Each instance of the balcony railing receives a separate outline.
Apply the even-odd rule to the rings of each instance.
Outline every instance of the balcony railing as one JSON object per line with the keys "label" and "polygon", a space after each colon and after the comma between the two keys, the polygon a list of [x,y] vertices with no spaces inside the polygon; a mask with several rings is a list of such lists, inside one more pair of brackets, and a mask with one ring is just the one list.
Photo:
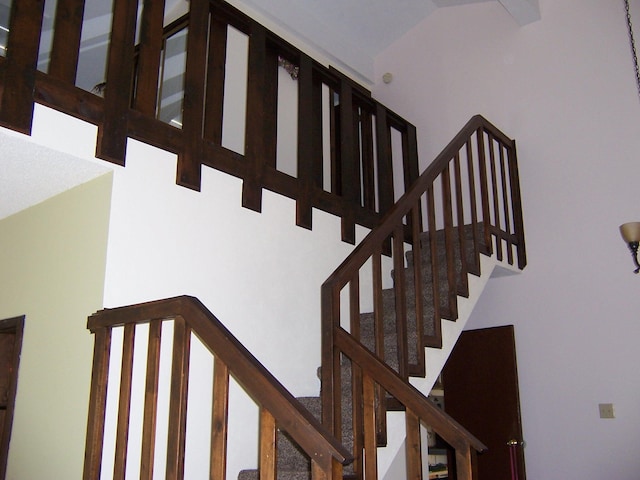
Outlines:
{"label": "balcony railing", "polygon": [[355,242],[355,224],[373,228],[418,175],[416,127],[370,97],[370,92],[333,68],[322,65],[257,22],[220,0],[192,0],[189,13],[165,25],[168,14],[163,2],[145,2],[141,9],[137,0],[114,0],[112,12],[105,12],[103,1],[57,0],[55,11],[40,0],[13,0],[10,15],[6,6],[0,13],[0,125],[29,134],[35,101],[98,126],[97,157],[124,166],[128,137],[177,154],[177,184],[200,190],[203,164],[243,179],[243,205],[259,212],[261,208],[262,189],[268,189],[297,201],[297,225],[311,229],[314,207],[342,218],[344,241]]}

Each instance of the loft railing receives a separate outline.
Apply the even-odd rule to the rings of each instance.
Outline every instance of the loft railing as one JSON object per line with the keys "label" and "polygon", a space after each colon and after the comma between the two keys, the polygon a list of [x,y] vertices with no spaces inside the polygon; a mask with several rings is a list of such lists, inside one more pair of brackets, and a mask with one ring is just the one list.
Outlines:
{"label": "loft railing", "polygon": [[[284,430],[311,460],[313,480],[342,480],[342,466],[351,462],[350,454],[324,428],[232,335],[196,298],[183,296],[143,304],[99,311],[89,318],[88,327],[95,336],[95,341],[84,471],[84,480],[99,480],[103,464],[113,462],[113,479],[124,478],[133,447],[129,444],[134,374],[134,347],[139,325],[148,325],[148,341],[145,376],[137,380],[145,383],[139,472],[141,478],[154,479],[154,463],[159,443],[166,442],[166,478],[178,480],[185,478],[185,453],[190,359],[192,335],[198,338],[214,357],[209,478],[224,479],[226,474],[229,391],[229,380],[232,376],[259,407],[259,459],[261,479],[275,479],[277,475],[276,430]],[[112,352],[112,334],[117,327],[124,329],[121,354],[121,362],[114,455],[112,459],[104,459],[105,421],[108,383],[118,380],[109,373]],[[170,387],[168,411],[162,412],[159,406],[159,385],[163,324],[173,322],[173,341],[170,357]],[[158,439],[157,430],[163,413],[168,418],[167,439]]]}
{"label": "loft railing", "polygon": [[[82,39],[90,22],[84,22],[85,0],[57,0],[53,32],[43,29],[43,0],[13,0],[9,24],[1,30],[7,48],[0,50],[0,125],[28,134],[31,129],[34,101],[98,126],[97,157],[123,166],[128,138],[133,138],[177,154],[177,184],[197,190],[201,188],[201,167],[205,165],[243,179],[242,205],[260,212],[263,187],[296,200],[298,225],[311,229],[313,208],[341,217],[344,241],[355,242],[355,224],[372,228],[418,175],[417,146],[415,127],[370,97],[370,93],[335,69],[328,68],[221,0],[192,0],[186,17],[164,27],[164,1],[145,2],[140,12],[137,0],[114,0],[109,44],[105,78],[99,82],[103,97],[76,86],[86,72],[78,67],[83,54]],[[278,149],[286,144],[295,145],[291,167],[281,168]],[[245,50],[239,74],[231,71],[232,63],[239,61],[234,39],[239,39]],[[283,63],[295,77],[294,86],[287,86],[278,77]],[[297,118],[286,133],[277,132],[284,123],[282,112]],[[247,100],[242,104],[228,104],[232,88]],[[230,130],[239,137],[232,146],[223,138]],[[50,50],[41,51],[41,37],[51,38]],[[295,101],[286,103],[282,92],[288,88]],[[98,58],[91,63],[106,62]]]}
{"label": "loft railing", "polygon": [[[497,259],[525,268],[526,260],[515,143],[481,116],[474,116],[388,213],[378,227],[373,230],[322,286],[322,389],[323,423],[340,439],[345,417],[353,419],[354,440],[354,467],[364,472],[364,478],[374,478],[376,438],[384,438],[387,404],[399,403],[407,412],[407,451],[409,478],[419,478],[420,467],[418,421],[429,423],[426,410],[417,410],[427,405],[418,392],[409,392],[409,375],[425,375],[425,346],[442,347],[441,318],[455,320],[457,316],[457,295],[468,296],[467,273],[480,274],[480,254],[495,255]],[[456,450],[458,479],[471,480],[470,447],[478,448],[476,441],[459,430],[455,423],[448,422],[441,427],[447,434],[440,433]],[[383,299],[383,273],[385,261],[393,271],[393,302],[385,307]],[[361,337],[361,314],[372,313],[374,338],[363,343]],[[351,412],[344,412],[342,396],[349,384],[354,385]],[[391,328],[387,323],[390,308],[395,319]],[[350,361],[352,370],[345,374],[344,364]]]}

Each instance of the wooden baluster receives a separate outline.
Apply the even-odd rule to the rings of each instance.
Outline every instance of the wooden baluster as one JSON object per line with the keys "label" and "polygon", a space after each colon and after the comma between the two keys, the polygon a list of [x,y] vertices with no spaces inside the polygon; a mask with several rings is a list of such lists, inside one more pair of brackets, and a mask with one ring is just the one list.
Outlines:
{"label": "wooden baluster", "polygon": [[226,478],[227,443],[228,419],[229,385],[229,373],[228,366],[221,361],[218,357],[214,357],[214,366],[213,399],[211,448],[210,459],[210,478],[215,479],[222,479]]}
{"label": "wooden baluster", "polygon": [[120,384],[117,422],[116,441],[114,467],[114,480],[124,480],[126,472],[126,463],[128,446],[129,424],[131,401],[131,393],[133,369],[133,355],[135,335],[135,324],[129,323],[124,326],[124,334]]}
{"label": "wooden baluster", "polygon": [[340,390],[339,377],[339,355],[335,348],[335,329],[339,328],[340,310],[340,293],[338,289],[324,284],[322,288],[321,301],[322,334],[321,341],[322,363],[321,380],[322,418],[323,425],[335,436],[339,438],[339,424],[336,419],[337,402],[340,398]]}
{"label": "wooden baluster", "polygon": [[361,119],[360,124],[361,128],[362,176],[363,198],[363,207],[372,211],[377,211],[376,204],[376,194],[373,143],[373,134],[372,115],[370,111],[363,107],[361,110]]}
{"label": "wooden baluster", "polygon": [[491,221],[489,203],[488,183],[487,176],[486,155],[484,137],[484,131],[482,127],[479,127],[476,132],[476,138],[478,151],[479,163],[478,167],[479,171],[482,219],[484,230],[484,239],[485,253],[491,255],[493,251],[493,243],[491,237]]}
{"label": "wooden baluster", "polygon": [[[404,193],[406,193],[419,177],[418,153],[417,148],[417,134],[416,127],[406,121],[402,137],[403,162],[404,170]],[[422,231],[422,224],[420,223],[419,227]],[[420,214],[419,218],[421,222],[422,217]],[[409,223],[408,227],[410,230],[411,226]],[[421,208],[419,204],[417,208]]]}
{"label": "wooden baluster", "polygon": [[266,139],[265,124],[266,118],[264,92],[267,86],[265,74],[267,60],[266,43],[266,33],[265,28],[253,22],[249,39],[248,76],[247,103],[246,111],[245,158],[249,165],[249,172],[243,181],[242,198],[242,205],[257,212],[261,212],[262,202],[262,179],[265,161]]}
{"label": "wooden baluster", "polygon": [[518,266],[521,270],[526,266],[527,262],[525,244],[524,228],[522,214],[521,199],[521,195],[519,177],[516,148],[516,142],[513,141],[508,151],[509,173],[511,192],[511,199],[514,215],[514,226],[517,245]]}
{"label": "wooden baluster", "polygon": [[[364,420],[363,400],[365,403],[369,399],[363,399],[363,393],[362,389],[363,375],[360,366],[354,362],[351,362],[351,390],[352,400],[351,404],[352,408],[352,425],[353,447],[352,454],[354,455],[353,470],[357,478],[362,478],[364,468],[362,454],[364,446],[364,438],[363,434],[365,418]],[[364,409],[368,408],[364,405]]]}
{"label": "wooden baluster", "polygon": [[499,142],[499,157],[500,175],[502,192],[504,223],[507,244],[506,246],[508,263],[513,266],[513,255],[512,228],[510,210],[510,197],[507,186],[507,174],[505,164],[505,147]]}
{"label": "wooden baluster", "polygon": [[265,408],[260,408],[260,427],[259,456],[259,476],[260,480],[276,480],[277,466],[277,456],[276,437],[277,433],[275,419]]}
{"label": "wooden baluster", "polygon": [[406,458],[407,480],[422,480],[422,455],[420,431],[420,420],[411,410],[407,408],[405,414],[406,433],[405,446]]}
{"label": "wooden baluster", "polygon": [[137,67],[137,76],[135,85],[134,108],[146,115],[155,118],[156,114],[158,91],[158,83],[163,43],[163,24],[165,4],[165,0],[145,0],[143,7],[140,28],[140,38]]}
{"label": "wooden baluster", "polygon": [[150,323],[149,330],[149,336],[147,358],[147,367],[144,406],[140,476],[140,480],[152,480],[153,474],[155,452],[157,417],[158,393],[160,358],[160,347],[162,327],[162,320],[154,320]]}
{"label": "wooden baluster", "polygon": [[434,334],[427,340],[428,346],[442,348],[441,329],[441,320],[442,316],[441,311],[439,270],[438,259],[438,250],[436,238],[435,199],[433,186],[432,185],[427,188],[426,194],[427,204],[427,216],[429,236],[431,264],[432,264],[431,275],[433,296]]}
{"label": "wooden baluster", "polygon": [[453,228],[452,198],[449,165],[441,172],[443,212],[444,228],[444,243],[446,255],[446,273],[448,286],[447,293],[447,300],[448,312],[451,318],[449,319],[457,319],[457,284],[456,261],[454,253]]}
{"label": "wooden baluster", "polygon": [[64,82],[75,85],[83,19],[85,0],[58,0],[54,24],[54,34],[52,43],[48,74]]}
{"label": "wooden baluster", "polygon": [[204,134],[207,139],[218,145],[222,144],[223,119],[225,82],[227,51],[227,42],[228,26],[226,22],[218,18],[215,8],[212,12],[209,35],[209,46],[206,95],[205,118]]}
{"label": "wooden baluster", "polygon": [[98,480],[100,476],[102,459],[106,406],[108,376],[111,347],[111,327],[101,327],[94,330],[95,340],[93,358],[88,419],[84,463],[83,480]]}
{"label": "wooden baluster", "polygon": [[169,412],[166,475],[167,480],[182,480],[184,476],[184,456],[186,436],[186,414],[191,332],[183,317],[179,316],[174,319],[174,331]]}
{"label": "wooden baluster", "polygon": [[201,186],[201,176],[203,143],[205,87],[204,82],[206,74],[208,29],[209,29],[209,2],[202,0],[190,1],[189,22],[187,41],[187,51],[184,83],[183,132],[184,141],[183,150],[178,153],[177,184],[199,191]]}
{"label": "wooden baluster", "polygon": [[[351,361],[351,390],[352,402],[351,400],[352,411],[353,453],[355,457],[354,464],[354,471],[358,477],[362,474],[362,458],[359,454],[362,450],[363,446],[361,434],[363,426],[362,407],[362,373],[360,367]],[[360,311],[359,272],[356,272],[349,285],[350,334],[359,341],[361,337],[360,332]]]}
{"label": "wooden baluster", "polygon": [[484,246],[481,250],[480,240],[478,237],[478,223],[477,208],[476,183],[474,161],[473,151],[470,138],[466,143],[466,150],[468,177],[471,221],[473,248],[473,259],[472,270],[474,274],[479,275],[480,273],[480,265],[479,254],[485,251]]}
{"label": "wooden baluster", "polygon": [[[322,159],[321,130],[318,130],[319,123],[316,117],[321,111],[321,105],[317,105],[316,87],[313,78],[313,61],[308,55],[301,55],[299,65],[298,88],[298,129],[297,133],[298,143],[297,159],[298,179],[301,184],[300,194],[296,201],[296,224],[304,228],[312,229],[312,186],[318,186],[318,165],[322,166]],[[318,144],[318,133],[320,137],[320,144]]]}
{"label": "wooden baluster", "polygon": [[464,210],[462,188],[462,181],[460,159],[459,151],[455,156],[454,161],[454,172],[455,180],[457,221],[458,237],[458,246],[460,262],[460,266],[458,279],[459,293],[463,295],[468,295],[468,273],[467,243],[467,235],[464,216]]}
{"label": "wooden baluster", "polygon": [[[500,211],[498,191],[498,184],[496,167],[495,146],[496,141],[491,133],[488,133],[489,158],[490,160],[489,164],[491,175],[492,194],[494,218],[493,221],[493,225],[498,233],[501,226]],[[502,262],[503,256],[503,246],[502,235],[496,234],[496,255],[498,260]]]}
{"label": "wooden baluster", "polygon": [[352,88],[347,78],[341,78],[340,83],[340,116],[339,120],[340,132],[340,156],[341,186],[340,193],[349,206],[344,211],[342,217],[342,240],[351,244],[355,244],[355,217],[353,211],[360,203],[359,162],[356,161],[356,139],[354,135],[354,109]]}
{"label": "wooden baluster", "polygon": [[402,378],[407,379],[408,377],[407,366],[408,362],[407,348],[407,321],[406,294],[404,266],[404,230],[402,225],[398,225],[394,231],[393,242],[394,283],[395,301],[396,324],[398,351],[398,373]]}
{"label": "wooden baluster", "polygon": [[0,84],[5,88],[0,88],[0,125],[4,126],[25,134],[30,135],[33,116],[35,78],[44,7],[44,0],[20,0],[12,3],[10,18],[8,42],[4,70],[4,78],[0,80]]}
{"label": "wooden baluster", "polygon": [[[342,465],[333,458],[329,458],[328,461],[319,462],[315,459],[311,459],[311,480],[343,480],[343,470]],[[325,458],[321,459],[325,461]]]}
{"label": "wooden baluster", "polygon": [[335,195],[341,195],[342,189],[342,181],[340,139],[340,124],[339,105],[335,106],[335,98],[338,91],[330,85],[328,98],[329,106],[329,119],[330,129],[329,133],[330,139],[331,188],[331,193]]}
{"label": "wooden baluster", "polygon": [[473,480],[474,476],[473,471],[471,448],[467,443],[463,448],[459,446],[456,448],[455,453],[456,464],[457,480]]}
{"label": "wooden baluster", "polygon": [[[377,250],[372,257],[372,274],[374,313],[374,327],[375,353],[377,357],[384,361],[384,317],[382,292],[383,288],[382,281],[381,254],[381,250]],[[376,433],[379,445],[385,441],[387,435],[386,414],[386,393],[380,385],[376,383],[375,392],[375,396],[377,400],[376,407]]]}
{"label": "wooden baluster", "polygon": [[378,172],[378,199],[379,205],[378,209],[381,214],[386,213],[395,202],[394,194],[393,175],[391,140],[391,134],[387,119],[387,111],[385,107],[379,103],[376,103],[376,141]]}
{"label": "wooden baluster", "polygon": [[425,372],[425,354],[423,341],[424,323],[424,293],[423,295],[424,284],[422,272],[422,252],[421,237],[422,229],[420,228],[421,222],[421,209],[417,206],[411,209],[412,221],[412,245],[414,289],[415,293],[414,297],[415,305],[415,323],[416,343],[414,346],[416,354],[416,361],[409,373],[415,375],[424,376]]}
{"label": "wooden baluster", "polygon": [[[363,426],[362,409],[362,373],[360,367],[351,361],[351,402],[352,410],[351,414],[352,424],[351,429],[353,433],[353,451],[355,458],[353,466],[355,472],[358,477],[362,474],[362,457],[357,453],[361,452],[363,447],[361,434]],[[359,272],[356,272],[349,284],[350,329],[350,333],[355,339],[360,340],[360,315]]]}
{"label": "wooden baluster", "polygon": [[363,393],[363,403],[364,409],[363,413],[364,441],[364,479],[377,479],[377,445],[375,428],[376,422],[375,417],[374,398],[374,381],[366,372],[363,376],[363,383],[362,387]]}
{"label": "wooden baluster", "polygon": [[128,131],[128,123],[134,65],[134,48],[138,0],[119,0],[114,3],[110,45],[107,63],[106,86],[104,96],[104,121],[98,125],[98,132],[96,153],[97,157],[119,165],[124,165]]}

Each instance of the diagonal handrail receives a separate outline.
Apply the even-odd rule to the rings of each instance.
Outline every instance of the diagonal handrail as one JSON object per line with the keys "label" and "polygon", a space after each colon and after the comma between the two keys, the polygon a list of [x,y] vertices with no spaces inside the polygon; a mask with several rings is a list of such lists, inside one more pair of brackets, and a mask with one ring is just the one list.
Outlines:
{"label": "diagonal handrail", "polygon": [[[409,374],[424,375],[424,346],[441,346],[440,319],[456,320],[457,314],[457,295],[468,295],[467,273],[479,274],[479,254],[493,255],[521,269],[527,265],[515,143],[480,115],[475,115],[460,131],[406,193],[398,200],[381,221],[330,276],[322,286],[322,388],[323,422],[339,439],[343,428],[342,393],[345,381],[362,384],[363,372],[368,372],[375,384],[376,395],[369,398],[373,405],[362,408],[375,408],[376,434],[384,433],[384,391],[389,392],[408,410],[420,419],[441,429],[435,431],[444,437],[453,438],[463,450],[480,447],[475,438],[456,424],[432,410],[417,412],[408,404],[422,394],[392,391],[398,379],[407,383]],[[373,304],[374,339],[361,340],[361,314],[366,312],[360,305]],[[390,257],[395,279],[391,300],[383,294],[382,267],[384,255]],[[390,335],[395,342],[395,357],[387,353],[389,332],[384,333],[384,319],[391,310],[394,316],[395,332]],[[363,429],[366,437],[365,423],[354,396],[352,417],[354,430]],[[458,468],[459,478],[472,478],[468,454],[459,458],[467,467]],[[345,356],[352,361],[351,379],[341,379]],[[355,465],[366,473],[367,465],[354,447]],[[352,395],[366,396],[355,386]],[[372,292],[367,292],[361,285],[372,285]],[[433,332],[426,332],[426,324],[432,325]],[[397,377],[389,377],[387,370],[392,370]]]}
{"label": "diagonal handrail", "polygon": [[[102,310],[89,317],[88,327],[96,336],[84,473],[85,480],[100,478],[104,429],[111,330],[116,327],[125,327],[125,336],[123,358],[129,358],[128,368],[123,361],[117,432],[117,438],[123,437],[122,443],[116,441],[116,473],[124,472],[126,456],[132,374],[130,369],[135,325],[150,323],[150,351],[155,353],[148,363],[157,369],[150,368],[147,375],[147,397],[145,404],[144,432],[152,432],[157,411],[157,386],[160,326],[162,319],[175,321],[169,420],[170,436],[167,457],[167,472],[172,472],[172,478],[184,478],[185,427],[189,345],[190,332],[194,333],[215,357],[214,386],[224,393],[214,395],[212,426],[212,478],[224,478],[226,447],[226,431],[229,375],[233,377],[257,403],[261,411],[261,444],[267,449],[276,446],[262,440],[273,437],[276,428],[286,431],[311,460],[315,478],[341,479],[342,466],[351,462],[351,455],[269,372],[220,322],[196,297],[181,296],[131,306]],[[142,447],[149,447],[143,455],[141,472],[151,472],[155,435],[149,433]],[[276,452],[260,451],[261,466],[269,462]]]}

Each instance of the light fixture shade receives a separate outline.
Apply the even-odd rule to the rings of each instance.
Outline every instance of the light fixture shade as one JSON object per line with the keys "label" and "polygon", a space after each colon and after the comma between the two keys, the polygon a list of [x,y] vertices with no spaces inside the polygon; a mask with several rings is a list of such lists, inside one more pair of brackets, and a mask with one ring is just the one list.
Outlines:
{"label": "light fixture shade", "polygon": [[640,242],[640,222],[630,222],[624,224],[620,226],[620,232],[624,241],[628,243],[633,242]]}

